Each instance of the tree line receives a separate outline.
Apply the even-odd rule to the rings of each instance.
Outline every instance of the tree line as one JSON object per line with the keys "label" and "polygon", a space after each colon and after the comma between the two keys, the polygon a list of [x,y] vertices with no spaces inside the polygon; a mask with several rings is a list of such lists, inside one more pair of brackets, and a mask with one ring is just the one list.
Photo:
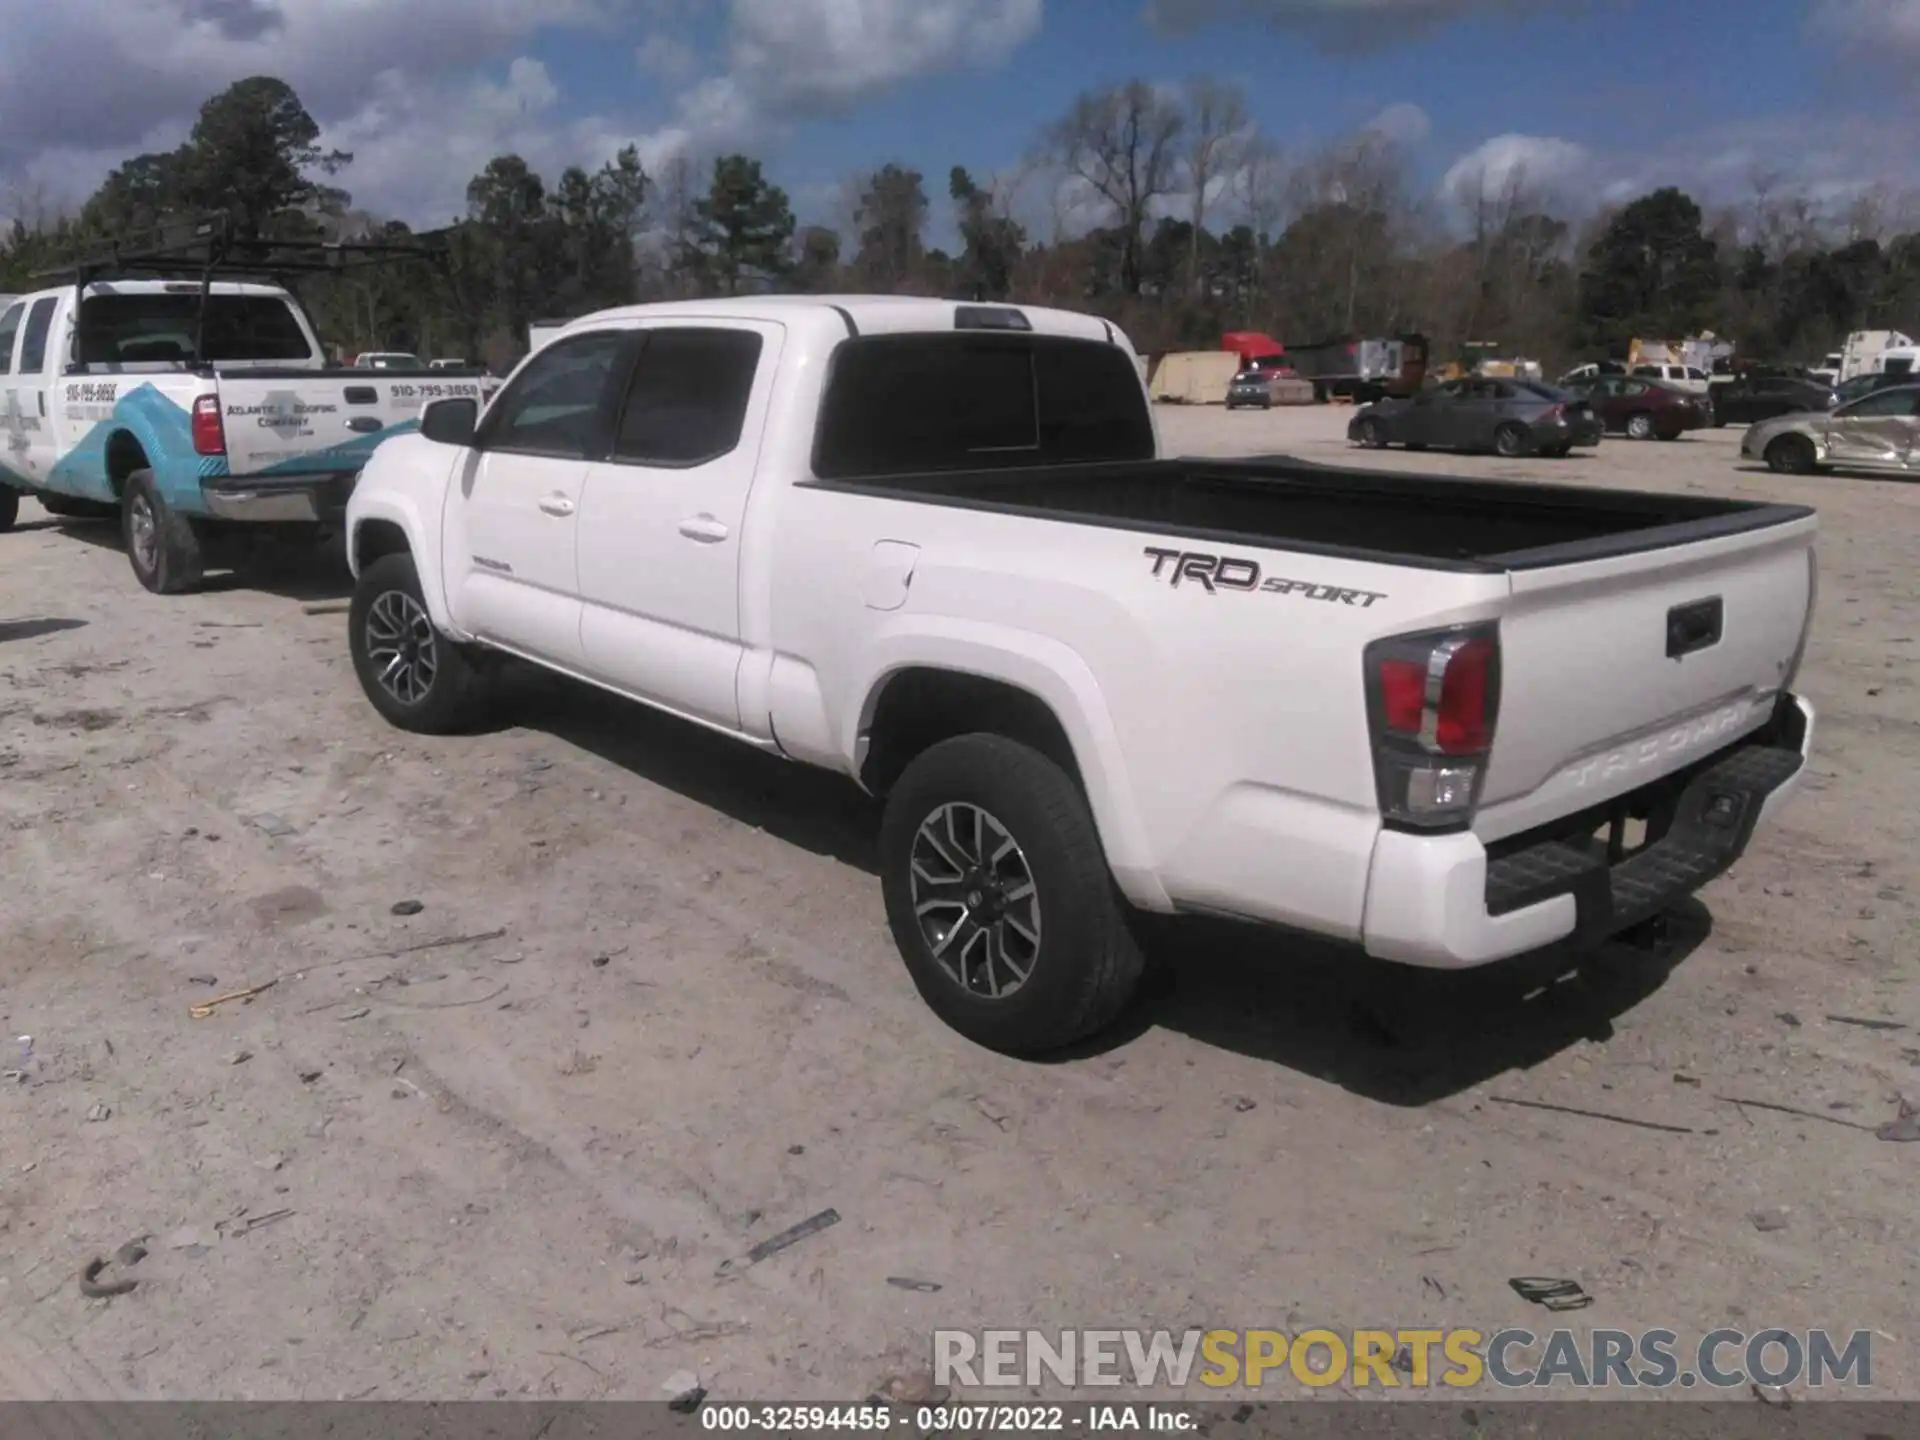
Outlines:
{"label": "tree line", "polygon": [[[326,340],[340,348],[465,354],[502,367],[524,350],[530,322],[639,301],[762,291],[877,291],[1057,305],[1096,312],[1123,327],[1142,351],[1214,346],[1223,330],[1257,329],[1292,344],[1346,335],[1428,334],[1440,360],[1473,343],[1549,362],[1623,354],[1633,337],[1668,339],[1713,330],[1758,360],[1816,359],[1852,329],[1920,326],[1920,223],[1901,196],[1868,193],[1837,214],[1757,173],[1746,202],[1710,210],[1671,187],[1578,219],[1520,170],[1470,177],[1447,198],[1421,192],[1404,149],[1379,130],[1361,130],[1305,155],[1286,155],[1258,131],[1237,88],[1200,78],[1175,89],[1136,80],[1083,93],[1039,139],[1025,164],[991,176],[954,164],[944,179],[958,243],[929,245],[930,177],[896,162],[848,179],[836,224],[798,224],[789,195],[747,154],[675,160],[649,175],[631,147],[593,171],[575,165],[549,180],[516,155],[496,156],[467,185],[465,214],[441,232],[448,261],[323,277],[301,291]],[[320,146],[320,128],[285,81],[265,76],[241,80],[207,101],[181,148],[129,157],[74,214],[18,214],[0,241],[0,292],[77,251],[184,217],[224,211],[237,234],[288,239],[407,240],[408,226],[355,209],[343,181],[353,156]]]}

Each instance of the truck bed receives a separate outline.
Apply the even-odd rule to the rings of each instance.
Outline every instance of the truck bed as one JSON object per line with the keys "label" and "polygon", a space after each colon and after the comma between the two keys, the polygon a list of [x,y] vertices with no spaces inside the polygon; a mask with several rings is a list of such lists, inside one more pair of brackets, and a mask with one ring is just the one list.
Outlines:
{"label": "truck bed", "polygon": [[1812,515],[1807,507],[1710,497],[1345,469],[1276,456],[1247,460],[1174,459],[1118,464],[1044,466],[807,483],[817,487],[1032,516],[1062,522],[1110,526],[1277,549],[1342,555],[1432,569],[1488,572],[1537,568],[1651,550],[1764,528]]}

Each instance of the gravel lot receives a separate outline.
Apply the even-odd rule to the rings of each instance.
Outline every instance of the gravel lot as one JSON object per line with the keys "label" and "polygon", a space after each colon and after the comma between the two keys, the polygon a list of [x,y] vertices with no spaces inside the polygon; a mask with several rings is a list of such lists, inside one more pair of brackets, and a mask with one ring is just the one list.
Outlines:
{"label": "gravel lot", "polygon": [[[53,523],[28,504],[4,551],[0,1006],[10,1067],[31,1034],[34,1074],[0,1088],[0,1398],[653,1398],[673,1371],[695,1370],[714,1398],[846,1399],[926,1366],[934,1326],[1549,1325],[1874,1329],[1879,1390],[1919,1398],[1914,1187],[1920,1150],[1871,1133],[1920,1091],[1916,942],[1920,488],[1871,479],[1786,480],[1740,468],[1733,430],[1543,462],[1386,454],[1380,464],[1815,501],[1823,513],[1821,608],[1802,686],[1822,709],[1813,776],[1783,822],[1678,920],[1658,953],[1616,946],[1571,976],[1404,977],[1340,951],[1218,926],[1162,927],[1173,974],[1102,1047],[1053,1065],[981,1053],[934,1022],[893,954],[869,860],[872,809],[848,787],[588,692],[530,679],[496,732],[437,742],[387,730],[353,683],[339,613],[304,613],[345,586],[324,567],[264,590],[255,579],[166,602],[137,589],[110,526]],[[1161,410],[1171,449],[1349,460],[1342,411]],[[152,1236],[131,1295],[83,1299],[79,1269],[134,1236]],[[1551,1317],[1508,1289],[1520,1275],[1572,1277],[1597,1299],[1574,1317]],[[829,1206],[842,1221],[761,1264],[715,1272],[757,1242]],[[1529,1098],[1687,1128],[1683,1134],[1502,1104]],[[190,1005],[272,979],[260,997],[193,1019]],[[1815,1118],[1728,1104],[1725,1095],[1796,1107]]]}

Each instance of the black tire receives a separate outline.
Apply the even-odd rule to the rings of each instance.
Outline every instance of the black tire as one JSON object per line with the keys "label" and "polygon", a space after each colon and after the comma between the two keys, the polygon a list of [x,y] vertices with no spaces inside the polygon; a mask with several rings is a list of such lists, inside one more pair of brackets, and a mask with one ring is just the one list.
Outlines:
{"label": "black tire", "polygon": [[1363,448],[1379,450],[1386,448],[1388,444],[1385,428],[1377,418],[1370,416],[1361,420],[1355,428],[1355,438]]}
{"label": "black tire", "polygon": [[122,506],[122,531],[132,569],[142,585],[155,594],[180,594],[199,586],[204,574],[204,556],[201,537],[192,520],[169,509],[160,495],[150,469],[137,470],[127,479]]}
{"label": "black tire", "polygon": [[[483,680],[466,652],[432,625],[415,565],[409,553],[383,556],[361,572],[349,608],[349,647],[355,672],[369,701],[390,724],[416,734],[452,734],[469,728],[481,717]],[[395,672],[392,660],[401,659],[404,668]]]}
{"label": "black tire", "polygon": [[1777,437],[1765,449],[1764,458],[1770,469],[1781,474],[1812,474],[1818,467],[1817,453],[1812,443],[1803,436],[1789,434]]}
{"label": "black tire", "polygon": [[1497,429],[1494,436],[1494,447],[1497,454],[1505,458],[1519,458],[1525,456],[1531,447],[1530,437],[1525,428],[1517,424],[1505,423]]}
{"label": "black tire", "polygon": [[1640,440],[1652,438],[1655,432],[1654,418],[1650,413],[1642,411],[1629,416],[1625,423],[1625,432],[1629,438]]}
{"label": "black tire", "polygon": [[[1058,764],[1030,747],[994,734],[970,734],[936,744],[909,764],[888,797],[880,835],[881,878],[890,927],[913,982],[926,1003],[953,1029],[989,1049],[1012,1055],[1036,1055],[1059,1049],[1102,1029],[1122,1012],[1140,982],[1145,961],[1125,905],[1115,887],[1084,794]],[[968,904],[967,849],[947,833],[956,880],[926,880],[928,869],[944,864],[926,829],[943,822],[942,811],[966,833],[970,816],[984,814],[982,850],[1000,850],[996,832],[1016,847],[999,865],[983,868],[988,913],[1007,917],[996,932],[983,927]],[[951,884],[956,915],[946,930],[949,945],[963,922],[974,928],[961,936],[957,976],[934,949],[939,911],[923,923],[916,908],[928,904],[916,882],[935,899]],[[1012,923],[1019,895],[994,896],[997,887],[1031,885],[1030,933]],[[1029,963],[1025,975],[1002,995],[989,994],[979,981],[994,982],[996,954],[1002,977],[1016,976],[1019,959]]]}
{"label": "black tire", "polygon": [[12,530],[17,522],[21,496],[19,491],[7,486],[0,486],[0,534]]}

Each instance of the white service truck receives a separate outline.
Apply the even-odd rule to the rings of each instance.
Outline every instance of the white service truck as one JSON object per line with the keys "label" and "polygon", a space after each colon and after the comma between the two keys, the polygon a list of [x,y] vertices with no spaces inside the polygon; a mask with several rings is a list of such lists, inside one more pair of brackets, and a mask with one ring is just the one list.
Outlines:
{"label": "white service truck", "polygon": [[957,1030],[1011,1054],[1047,1051],[1102,1027],[1123,1007],[1143,970],[1133,912],[1209,911],[1338,937],[1392,962],[1466,968],[1557,945],[1587,946],[1667,910],[1730,865],[1803,774],[1814,712],[1793,690],[1813,611],[1815,515],[1806,508],[1735,499],[1355,471],[1285,460],[1165,459],[1132,347],[1107,321],[1066,312],[903,298],[769,296],[618,309],[581,318],[523,362],[485,410],[470,398],[429,404],[420,431],[379,448],[349,502],[350,655],[368,700],[395,726],[438,734],[472,723],[494,658],[516,655],[787,758],[839,772],[886,800],[877,857],[890,928],[920,994]]}
{"label": "white service truck", "polygon": [[[189,249],[126,250],[102,262],[77,264],[61,284],[18,297],[0,308],[0,531],[16,523],[21,497],[31,495],[56,516],[120,516],[134,573],[148,590],[172,594],[198,584],[212,543],[244,527],[272,526],[284,534],[321,533],[340,524],[353,479],[376,446],[415,425],[422,404],[438,398],[483,397],[492,384],[478,372],[332,368],[304,309],[284,285],[209,276],[254,267],[241,255],[211,249],[204,225]],[[263,245],[261,270],[279,264],[323,268],[355,255],[377,260],[420,252],[405,246]],[[166,278],[192,268],[198,278]]]}

